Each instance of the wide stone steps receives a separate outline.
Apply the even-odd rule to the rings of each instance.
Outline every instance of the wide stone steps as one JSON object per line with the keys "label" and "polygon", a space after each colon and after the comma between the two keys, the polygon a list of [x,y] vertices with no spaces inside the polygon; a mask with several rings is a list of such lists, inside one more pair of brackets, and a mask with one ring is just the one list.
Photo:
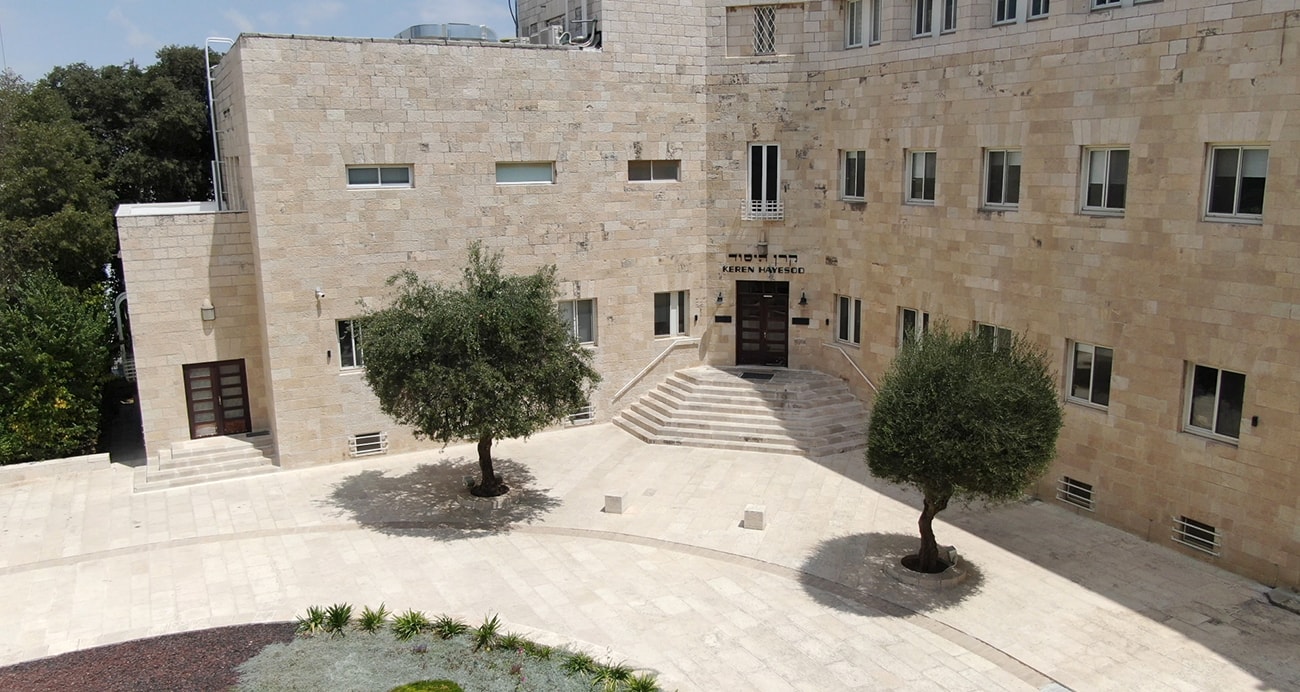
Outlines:
{"label": "wide stone steps", "polygon": [[251,436],[245,435],[212,437],[175,443],[168,449],[162,450],[142,468],[137,470],[134,485],[135,492],[144,492],[196,485],[224,480],[244,478],[278,471],[271,458],[273,440],[269,434],[256,434]]}
{"label": "wide stone steps", "polygon": [[815,457],[862,449],[866,443],[867,412],[842,380],[818,372],[756,367],[718,368],[703,366],[679,371],[614,417],[614,424],[642,440],[651,443],[795,454]]}

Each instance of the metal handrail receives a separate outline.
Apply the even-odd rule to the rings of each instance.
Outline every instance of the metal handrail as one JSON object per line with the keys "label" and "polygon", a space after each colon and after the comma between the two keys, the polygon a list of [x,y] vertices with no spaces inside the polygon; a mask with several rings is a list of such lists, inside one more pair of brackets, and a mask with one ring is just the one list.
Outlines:
{"label": "metal handrail", "polygon": [[613,395],[610,401],[611,405],[617,401],[629,391],[652,370],[660,364],[673,350],[686,345],[697,345],[701,342],[699,337],[677,338],[663,351]]}
{"label": "metal handrail", "polygon": [[833,344],[823,342],[823,346],[833,349],[841,353],[853,368],[872,390],[874,393],[878,394],[879,390],[874,384],[857,365],[843,348]]}

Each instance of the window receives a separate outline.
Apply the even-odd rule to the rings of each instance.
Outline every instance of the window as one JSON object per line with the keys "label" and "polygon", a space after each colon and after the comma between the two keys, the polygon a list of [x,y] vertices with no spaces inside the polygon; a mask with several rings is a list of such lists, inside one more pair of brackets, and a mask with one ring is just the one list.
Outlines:
{"label": "window", "polygon": [[496,162],[496,184],[554,184],[554,162]]}
{"label": "window", "polygon": [[861,337],[861,301],[847,296],[837,296],[836,340],[860,345]]}
{"label": "window", "polygon": [[1189,364],[1189,376],[1190,384],[1188,388],[1186,430],[1234,440],[1239,438],[1243,408],[1245,375],[1229,371],[1197,364]]}
{"label": "window", "polygon": [[1121,0],[1094,0],[1092,4],[1093,9],[1103,9],[1121,6]]}
{"label": "window", "polygon": [[998,23],[1015,22],[1017,15],[1017,0],[995,0],[995,14],[994,23]]}
{"label": "window", "polygon": [[842,199],[853,201],[865,201],[865,151],[861,150],[843,151],[842,170]]}
{"label": "window", "polygon": [[1083,210],[1088,211],[1121,212],[1125,209],[1127,176],[1129,153],[1128,149],[1093,149],[1085,151],[1084,172],[1084,197]]}
{"label": "window", "polygon": [[845,5],[845,44],[846,48],[858,47],[862,45],[863,23],[863,0],[848,0]]}
{"label": "window", "polygon": [[581,344],[595,344],[596,330],[594,300],[590,299],[560,301],[558,304],[559,312],[562,320],[569,326],[572,334]]}
{"label": "window", "polygon": [[689,301],[687,291],[654,293],[654,336],[684,335],[687,333],[687,318]]}
{"label": "window", "polygon": [[869,0],[870,3],[869,8],[870,13],[869,22],[869,42],[873,45],[881,43],[882,3],[883,0]]}
{"label": "window", "polygon": [[1009,207],[1017,206],[1019,201],[1019,189],[1021,166],[1021,152],[1013,150],[989,150],[987,156],[985,193],[985,202],[986,206]]}
{"label": "window", "polygon": [[754,7],[754,33],[753,46],[755,55],[770,55],[775,53],[775,6],[771,5]]}
{"label": "window", "polygon": [[336,322],[339,350],[339,360],[341,368],[355,368],[364,366],[361,337],[361,326],[358,320],[340,320]]}
{"label": "window", "polygon": [[1218,555],[1219,538],[1215,527],[1184,516],[1180,516],[1175,519],[1171,538],[1176,542],[1212,555]]}
{"label": "window", "polygon": [[930,315],[926,312],[910,308],[900,308],[898,343],[900,347],[918,341],[928,332],[930,323]]}
{"label": "window", "polygon": [[1259,218],[1262,214],[1268,159],[1268,150],[1264,148],[1234,147],[1213,147],[1211,160],[1207,212],[1207,216]]}
{"label": "window", "polygon": [[976,331],[979,338],[987,341],[995,351],[1000,348],[1009,347],[1012,341],[1012,332],[1007,328],[985,323],[977,323],[976,327]]}
{"label": "window", "polygon": [[933,32],[933,0],[913,0],[914,18],[913,37],[930,36]]}
{"label": "window", "polygon": [[1028,17],[1030,19],[1036,19],[1048,16],[1049,12],[1049,6],[1050,0],[1030,0],[1030,7]]}
{"label": "window", "polygon": [[1105,408],[1109,403],[1110,383],[1113,361],[1113,349],[1077,342],[1072,345],[1071,354],[1070,381],[1068,388],[1068,398],[1075,401],[1088,403]]}
{"label": "window", "polygon": [[954,32],[957,27],[957,0],[943,0],[943,4],[942,8],[943,12],[942,16],[941,33],[947,33]]}
{"label": "window", "polygon": [[907,201],[913,203],[933,203],[935,199],[937,153],[932,151],[918,152],[909,153],[908,174],[910,183],[907,196]]}
{"label": "window", "polygon": [[628,165],[628,181],[633,182],[662,181],[679,181],[680,160],[629,160]]}
{"label": "window", "polygon": [[747,201],[742,216],[746,219],[763,219],[778,220],[784,218],[779,186],[780,175],[779,146],[775,144],[751,144],[749,148],[749,173]]}
{"label": "window", "polygon": [[1094,510],[1093,488],[1091,484],[1080,481],[1064,475],[1058,480],[1056,498],[1062,501],[1090,511]]}
{"label": "window", "polygon": [[348,187],[355,188],[386,187],[397,187],[408,188],[412,186],[411,166],[348,166],[347,171]]}

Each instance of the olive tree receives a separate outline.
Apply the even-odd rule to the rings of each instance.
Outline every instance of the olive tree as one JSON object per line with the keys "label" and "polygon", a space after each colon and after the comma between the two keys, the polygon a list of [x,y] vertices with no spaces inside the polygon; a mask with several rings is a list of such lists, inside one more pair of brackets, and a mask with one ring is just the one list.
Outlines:
{"label": "olive tree", "polygon": [[530,276],[503,274],[500,253],[486,254],[478,244],[472,246],[460,285],[448,286],[426,282],[409,270],[388,279],[397,290],[390,306],[367,314],[361,322],[361,345],[364,355],[366,380],[378,398],[383,412],[421,436],[446,442],[463,439],[477,440],[481,481],[472,491],[479,496],[495,496],[509,490],[494,472],[491,451],[493,440],[528,436],[586,406],[591,390],[600,381],[589,352],[580,345],[556,308],[557,288],[554,265],[543,267]]}
{"label": "olive tree", "polygon": [[954,333],[941,324],[919,339],[909,340],[896,357],[882,383],[871,415],[866,460],[873,475],[886,480],[915,487],[925,496],[919,523],[921,542],[919,553],[904,562],[910,569],[930,573],[943,570],[932,525],[934,517],[953,500],[999,503],[1017,499],[1050,466],[1064,415],[1044,350],[1020,335],[999,334],[997,340],[971,332]]}

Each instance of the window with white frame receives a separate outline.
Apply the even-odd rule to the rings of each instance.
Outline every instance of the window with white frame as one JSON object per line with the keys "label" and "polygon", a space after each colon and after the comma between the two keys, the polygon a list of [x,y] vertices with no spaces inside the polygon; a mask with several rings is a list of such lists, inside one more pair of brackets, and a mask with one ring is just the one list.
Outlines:
{"label": "window with white frame", "polygon": [[910,203],[933,203],[935,199],[937,152],[931,151],[914,151],[908,153],[908,177],[909,183],[906,200]]}
{"label": "window with white frame", "polygon": [[765,5],[754,7],[754,22],[753,45],[755,55],[769,55],[775,53],[775,5]]}
{"label": "window with white frame", "polygon": [[869,43],[872,45],[880,44],[882,38],[883,0],[869,0]]}
{"label": "window with white frame", "polygon": [[1070,381],[1068,387],[1068,399],[1101,407],[1109,406],[1110,382],[1113,364],[1113,349],[1085,343],[1072,342],[1071,349]]}
{"label": "window with white frame", "polygon": [[595,344],[596,337],[595,303],[593,299],[580,299],[559,301],[558,306],[561,319],[569,326],[571,332],[578,342],[584,344]]}
{"label": "window with white frame", "polygon": [[1211,155],[1207,199],[1207,217],[1259,219],[1262,215],[1268,162],[1268,149],[1260,147],[1214,146],[1211,150]]}
{"label": "window with white frame", "polygon": [[1121,6],[1123,0],[1093,0],[1091,5],[1093,9],[1107,9]]}
{"label": "window with white frame", "polygon": [[1012,332],[1008,328],[986,323],[976,323],[976,333],[979,338],[989,344],[993,350],[997,350],[1001,348],[1006,348],[1010,346],[1013,338]]}
{"label": "window with white frame", "polygon": [[687,319],[689,302],[688,291],[656,292],[654,298],[654,336],[670,336],[687,334]]}
{"label": "window with white frame", "polygon": [[842,180],[841,195],[842,199],[852,201],[865,201],[865,168],[866,162],[864,150],[848,150],[843,152],[842,163]]}
{"label": "window with white frame", "polygon": [[554,161],[545,161],[541,162],[496,162],[496,183],[502,185],[533,184],[553,184],[555,179]]}
{"label": "window with white frame", "polygon": [[995,0],[995,10],[994,23],[1006,23],[1016,21],[1017,15],[1017,6],[1018,0]]}
{"label": "window with white frame", "polygon": [[1204,365],[1189,363],[1186,409],[1185,430],[1235,441],[1239,438],[1244,402],[1245,375]]}
{"label": "window with white frame", "polygon": [[628,160],[628,182],[679,181],[680,160]]}
{"label": "window with white frame", "polygon": [[1028,19],[1036,19],[1048,16],[1050,7],[1050,0],[1029,0],[1029,10]]}
{"label": "window with white frame", "polygon": [[348,319],[346,320],[338,320],[336,324],[339,352],[339,362],[341,368],[355,368],[364,366],[361,338],[361,326],[359,320]]}
{"label": "window with white frame", "polygon": [[988,150],[986,156],[985,177],[985,205],[991,207],[1018,207],[1021,170],[1021,152],[1017,150]]}
{"label": "window with white frame", "polygon": [[900,308],[899,320],[898,343],[900,347],[910,343],[914,343],[922,339],[929,330],[930,324],[930,316],[928,312],[910,308]]}
{"label": "window with white frame", "polygon": [[957,0],[943,0],[942,9],[941,33],[950,33],[955,31],[957,27]]}
{"label": "window with white frame", "polygon": [[742,216],[746,219],[761,219],[778,220],[784,218],[783,207],[780,196],[780,145],[768,143],[754,143],[749,145],[749,169],[747,197],[746,203]]}
{"label": "window with white frame", "polygon": [[374,188],[387,187],[408,188],[412,187],[411,166],[347,166],[347,184],[349,188]]}
{"label": "window with white frame", "polygon": [[836,337],[838,341],[854,344],[861,344],[861,300],[842,295],[837,297]]}
{"label": "window with white frame", "polygon": [[1220,537],[1216,527],[1185,516],[1180,515],[1174,519],[1173,529],[1171,537],[1174,541],[1208,554],[1217,556],[1219,552]]}
{"label": "window with white frame", "polygon": [[863,30],[864,26],[863,15],[864,0],[848,0],[845,4],[845,48],[860,47],[863,43]]}
{"label": "window with white frame", "polygon": [[931,36],[933,32],[933,16],[934,0],[913,0],[913,37]]}
{"label": "window with white frame", "polygon": [[1082,207],[1085,211],[1115,213],[1124,211],[1126,203],[1126,195],[1129,155],[1129,150],[1120,148],[1085,149],[1084,160],[1084,199]]}

